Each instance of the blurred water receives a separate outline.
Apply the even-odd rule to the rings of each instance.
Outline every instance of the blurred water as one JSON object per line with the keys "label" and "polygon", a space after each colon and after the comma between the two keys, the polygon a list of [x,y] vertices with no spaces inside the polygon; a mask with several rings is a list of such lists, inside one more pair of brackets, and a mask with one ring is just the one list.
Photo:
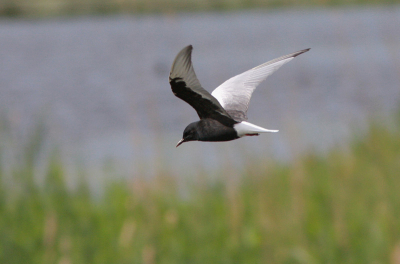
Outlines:
{"label": "blurred water", "polygon": [[[21,147],[39,119],[44,120],[46,127],[46,146],[58,145],[66,164],[79,164],[97,171],[110,164],[124,176],[151,175],[158,171],[178,175],[198,173],[212,174],[217,169],[240,168],[251,159],[269,160],[273,158],[289,162],[296,155],[312,150],[323,152],[339,144],[344,146],[351,135],[362,132],[370,118],[381,119],[395,112],[399,105],[400,93],[400,7],[377,8],[320,10],[293,10],[249,11],[234,13],[209,13],[78,18],[39,21],[17,20],[0,20],[0,116],[9,121],[9,140],[2,145],[11,149]],[[250,122],[271,129],[279,129],[280,133],[260,135],[226,143],[186,143],[175,150],[175,146],[187,124],[198,119],[191,107],[173,96],[168,83],[169,68],[177,52],[189,43],[194,46],[193,58],[195,70],[202,86],[211,91],[226,79],[274,58],[305,48],[312,48],[310,52],[298,57],[280,69],[259,86],[253,96],[248,114]]]}

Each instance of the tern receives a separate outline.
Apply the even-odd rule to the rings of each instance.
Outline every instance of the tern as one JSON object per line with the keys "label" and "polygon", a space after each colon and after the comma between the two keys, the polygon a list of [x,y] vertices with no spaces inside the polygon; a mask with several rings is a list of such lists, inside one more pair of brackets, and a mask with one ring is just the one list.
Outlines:
{"label": "tern", "polygon": [[269,130],[247,122],[247,111],[252,94],[256,87],[270,75],[286,63],[290,61],[297,56],[310,50],[306,49],[302,50],[274,59],[233,77],[229,79],[216,88],[211,94],[203,88],[197,78],[191,61],[192,45],[189,45],[181,50],[177,55],[172,66],[169,77],[169,82],[174,95],[186,102],[194,108],[199,116],[200,120],[189,124],[184,130],[182,139],[177,143],[176,148],[184,142],[193,141],[206,141],[213,142],[234,140],[246,136],[257,136],[261,133],[278,132],[278,130]]}

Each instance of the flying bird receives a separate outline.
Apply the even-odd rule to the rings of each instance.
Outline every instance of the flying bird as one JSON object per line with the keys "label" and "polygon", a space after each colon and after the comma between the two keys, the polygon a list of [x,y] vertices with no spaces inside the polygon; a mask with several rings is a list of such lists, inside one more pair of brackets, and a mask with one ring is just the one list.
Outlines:
{"label": "flying bird", "polygon": [[192,45],[189,45],[181,50],[177,55],[174,61],[170,73],[169,80],[173,94],[183,100],[193,107],[201,120],[189,124],[184,130],[182,139],[177,143],[176,148],[184,142],[193,141],[228,141],[237,139],[246,136],[257,136],[261,133],[272,132],[278,132],[278,130],[271,130],[263,128],[247,122],[247,113],[249,102],[253,92],[258,85],[270,75],[284,64],[290,61],[295,57],[310,50],[306,49],[289,54],[267,62],[229,79],[216,88],[211,94],[203,88],[197,78],[191,61]]}

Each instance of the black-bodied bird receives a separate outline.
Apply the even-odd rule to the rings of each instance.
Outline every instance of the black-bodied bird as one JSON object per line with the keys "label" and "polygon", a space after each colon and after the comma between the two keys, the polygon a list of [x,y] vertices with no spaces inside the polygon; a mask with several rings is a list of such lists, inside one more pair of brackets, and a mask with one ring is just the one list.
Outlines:
{"label": "black-bodied bird", "polygon": [[176,147],[185,142],[192,141],[228,141],[240,138],[244,136],[253,136],[268,132],[278,132],[278,130],[271,130],[263,128],[247,122],[247,113],[249,102],[253,92],[258,85],[270,75],[284,64],[290,61],[295,57],[311,49],[306,49],[289,54],[267,62],[236,76],[233,77],[226,81],[214,90],[211,94],[203,88],[197,78],[192,65],[191,58],[192,46],[190,45],[180,51],[174,60],[169,77],[169,81],[173,92],[176,96],[189,104],[196,110],[200,120],[192,123],[187,126],[183,133],[183,137],[178,143]]}

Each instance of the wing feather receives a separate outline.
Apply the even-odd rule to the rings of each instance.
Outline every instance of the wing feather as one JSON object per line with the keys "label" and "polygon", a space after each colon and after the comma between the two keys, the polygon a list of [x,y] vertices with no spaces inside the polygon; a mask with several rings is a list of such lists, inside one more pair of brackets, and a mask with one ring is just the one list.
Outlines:
{"label": "wing feather", "polygon": [[298,51],[267,62],[245,72],[229,79],[215,89],[211,94],[213,96],[219,101],[222,106],[235,120],[239,122],[247,119],[247,112],[249,103],[253,92],[259,84],[263,81],[270,75],[286,63],[290,61],[295,57],[309,50],[309,49]]}
{"label": "wing feather", "polygon": [[191,60],[192,45],[189,45],[180,51],[176,57],[173,63],[169,77],[169,81],[174,95],[183,100],[193,107],[196,111],[200,119],[209,118],[215,119],[227,125],[232,125],[236,123],[225,110],[221,105],[218,100],[202,87],[195,74]]}
{"label": "wing feather", "polygon": [[202,87],[196,76],[191,60],[191,54],[193,47],[190,45],[180,51],[173,62],[169,78],[170,85],[174,95],[183,100],[193,107],[196,111],[200,119],[209,118],[215,119],[227,125],[232,125],[236,123],[225,110],[221,105],[218,100]]}

